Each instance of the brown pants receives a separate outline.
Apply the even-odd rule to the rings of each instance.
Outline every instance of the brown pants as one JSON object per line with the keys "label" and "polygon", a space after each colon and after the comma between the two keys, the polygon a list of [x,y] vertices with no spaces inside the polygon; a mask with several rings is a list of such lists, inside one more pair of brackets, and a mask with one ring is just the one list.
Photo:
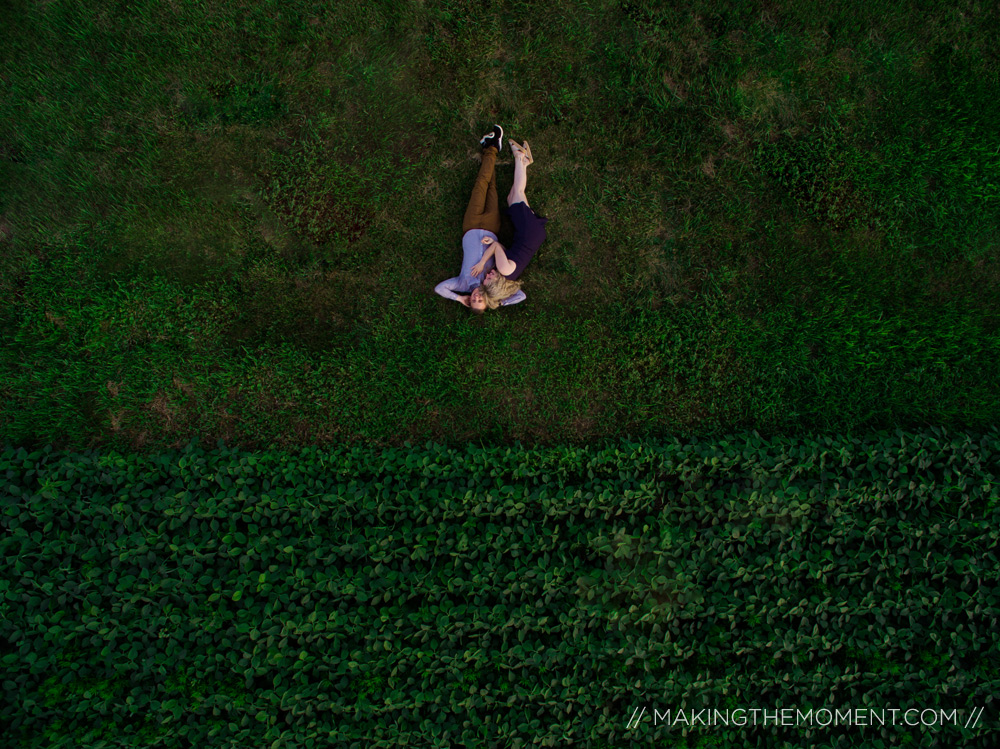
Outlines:
{"label": "brown pants", "polygon": [[495,180],[495,167],[498,151],[491,147],[485,149],[482,154],[482,161],[464,217],[462,230],[463,234],[471,229],[484,229],[495,234],[499,231],[501,222]]}

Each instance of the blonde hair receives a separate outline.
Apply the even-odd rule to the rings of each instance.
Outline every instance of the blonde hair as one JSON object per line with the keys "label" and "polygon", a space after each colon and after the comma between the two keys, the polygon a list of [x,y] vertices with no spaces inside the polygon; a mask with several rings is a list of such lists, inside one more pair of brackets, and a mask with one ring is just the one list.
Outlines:
{"label": "blonde hair", "polygon": [[483,282],[480,287],[483,298],[488,309],[497,309],[502,302],[515,293],[520,290],[522,284],[518,281],[513,281],[499,275],[489,283]]}

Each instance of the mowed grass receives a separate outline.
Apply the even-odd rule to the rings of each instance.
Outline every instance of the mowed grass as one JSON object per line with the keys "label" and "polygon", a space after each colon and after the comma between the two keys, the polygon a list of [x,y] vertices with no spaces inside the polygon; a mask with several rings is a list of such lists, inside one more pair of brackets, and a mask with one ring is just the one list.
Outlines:
{"label": "mowed grass", "polygon": [[[500,3],[145,2],[122,15],[116,3],[6,2],[0,46],[0,435],[9,442],[152,448],[203,438],[255,446],[334,442],[595,441],[622,436],[865,429],[932,424],[977,427],[998,422],[1000,178],[997,5],[979,2],[917,3],[710,2]],[[478,137],[495,121],[533,148],[527,193],[534,209],[550,218],[547,240],[523,278],[527,302],[480,318],[431,291],[460,267],[461,216],[478,166]],[[501,200],[511,185],[513,167],[506,147],[497,166]]]}

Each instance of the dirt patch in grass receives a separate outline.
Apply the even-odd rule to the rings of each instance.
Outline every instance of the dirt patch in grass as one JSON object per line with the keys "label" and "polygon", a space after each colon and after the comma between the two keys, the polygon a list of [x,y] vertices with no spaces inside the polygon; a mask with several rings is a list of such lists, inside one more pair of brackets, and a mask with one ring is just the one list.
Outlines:
{"label": "dirt patch in grass", "polygon": [[958,259],[929,270],[926,274],[926,288],[929,298],[936,303],[943,303],[960,300],[974,305],[989,313],[995,321],[1000,307],[1000,261],[995,257],[982,257],[974,261]]}
{"label": "dirt patch in grass", "polygon": [[715,166],[716,156],[713,154],[709,154],[707,158],[701,163],[700,169],[703,174],[710,178],[714,178],[716,173]]}
{"label": "dirt patch in grass", "polygon": [[[734,121],[723,119],[716,124],[717,129],[721,132],[730,147],[738,152],[743,151],[754,144],[752,135],[748,132],[747,127],[743,121]],[[741,157],[746,161],[746,154]]]}
{"label": "dirt patch in grass", "polygon": [[746,119],[755,125],[770,121],[774,121],[781,124],[788,124],[793,121],[795,114],[794,102],[790,94],[786,92],[780,79],[752,68],[745,72],[736,84],[741,102],[746,109]]}
{"label": "dirt patch in grass", "polygon": [[160,417],[164,423],[164,431],[171,431],[174,426],[174,419],[177,413],[177,409],[171,402],[166,393],[160,390],[156,394],[151,402],[146,406],[150,411]]}
{"label": "dirt patch in grass", "polygon": [[681,83],[677,82],[670,74],[665,72],[662,79],[665,86],[670,90],[672,94],[680,100],[685,101],[688,95],[686,87]]}

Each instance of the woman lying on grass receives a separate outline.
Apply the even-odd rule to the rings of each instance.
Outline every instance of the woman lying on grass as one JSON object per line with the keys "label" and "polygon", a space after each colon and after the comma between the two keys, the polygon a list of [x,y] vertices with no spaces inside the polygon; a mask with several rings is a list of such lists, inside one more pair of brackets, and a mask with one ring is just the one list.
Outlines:
{"label": "woman lying on grass", "polygon": [[[506,249],[497,241],[495,236],[484,236],[481,241],[486,250],[480,263],[483,267],[495,258],[496,269],[499,273],[498,283],[503,281],[516,282],[538,250],[546,237],[545,226],[549,219],[538,216],[528,204],[525,192],[527,166],[533,163],[529,144],[525,141],[523,147],[511,140],[510,147],[515,159],[514,181],[507,198],[508,212],[514,227],[514,233],[511,249]],[[487,275],[484,293],[490,293],[490,279]]]}
{"label": "woman lying on grass", "polygon": [[482,161],[463,220],[463,261],[460,275],[442,282],[436,286],[435,292],[447,299],[458,301],[480,314],[485,310],[518,303],[527,298],[517,281],[504,278],[494,268],[493,251],[486,248],[496,246],[496,232],[501,228],[495,180],[495,164],[502,142],[503,129],[496,124],[492,131],[480,139],[483,146]]}

